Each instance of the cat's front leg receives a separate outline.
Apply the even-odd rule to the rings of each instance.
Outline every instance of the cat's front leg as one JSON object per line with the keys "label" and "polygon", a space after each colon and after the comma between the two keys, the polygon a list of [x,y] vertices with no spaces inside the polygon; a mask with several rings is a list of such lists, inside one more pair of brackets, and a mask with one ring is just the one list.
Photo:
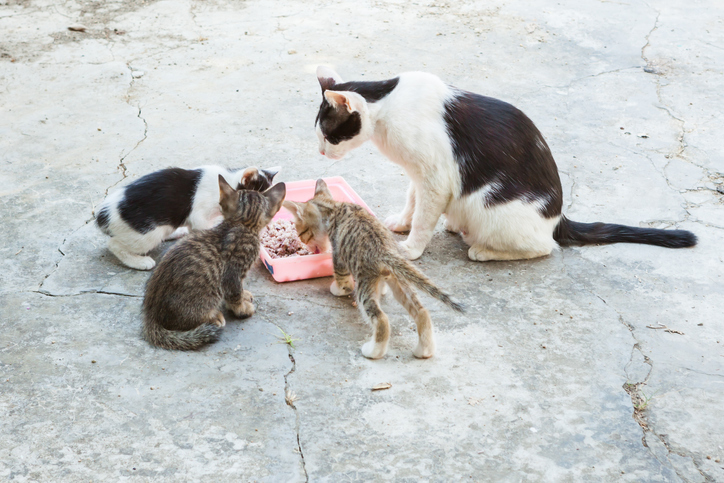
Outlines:
{"label": "cat's front leg", "polygon": [[336,296],[345,296],[351,294],[354,288],[354,282],[348,269],[333,254],[334,278],[335,278],[330,287],[330,292]]}
{"label": "cat's front leg", "polygon": [[415,210],[415,187],[412,181],[408,187],[406,204],[402,212],[398,214],[390,216],[385,219],[385,225],[391,230],[395,232],[406,232],[410,230],[412,222],[413,214]]}
{"label": "cat's front leg", "polygon": [[416,189],[416,193],[415,210],[413,215],[410,233],[408,237],[404,242],[400,243],[403,252],[409,259],[414,260],[421,256],[425,248],[431,239],[437,222],[447,206],[450,199],[450,195],[443,191],[439,191],[431,186],[424,186]]}
{"label": "cat's front leg", "polygon": [[185,236],[189,233],[189,231],[188,227],[183,226],[178,228],[173,232],[165,238],[165,241],[175,240],[181,238]]}
{"label": "cat's front leg", "polygon": [[253,297],[251,293],[243,289],[241,273],[241,267],[235,264],[230,264],[225,271],[222,280],[222,292],[227,308],[233,312],[238,318],[247,318],[254,314]]}
{"label": "cat's front leg", "polygon": [[230,300],[227,297],[226,302],[227,307],[239,318],[247,318],[251,316],[256,312],[253,303],[253,295],[248,291],[242,289],[238,296]]}

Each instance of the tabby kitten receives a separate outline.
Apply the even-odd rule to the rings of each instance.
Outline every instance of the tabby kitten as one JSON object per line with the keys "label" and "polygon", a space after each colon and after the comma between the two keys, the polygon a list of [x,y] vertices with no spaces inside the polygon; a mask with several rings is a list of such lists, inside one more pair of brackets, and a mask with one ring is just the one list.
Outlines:
{"label": "tabby kitten", "polygon": [[429,358],[434,354],[435,346],[433,331],[429,313],[421,304],[411,286],[415,286],[459,312],[465,309],[443,292],[404,258],[390,232],[382,223],[360,206],[352,203],[334,201],[325,181],[319,179],[316,184],[314,197],[306,203],[284,201],[283,206],[292,213],[297,231],[301,240],[313,251],[324,251],[331,241],[334,271],[334,279],[329,290],[336,296],[343,296],[352,293],[356,281],[356,301],[362,313],[373,325],[372,339],[363,345],[362,352],[365,357],[376,359],[383,357],[386,353],[390,335],[389,319],[379,306],[380,296],[385,284],[389,285],[395,297],[416,322],[419,341],[412,354],[419,358]]}
{"label": "tabby kitten", "polygon": [[220,204],[223,221],[215,228],[196,232],[179,242],[166,253],[148,281],[143,304],[143,337],[152,344],[167,349],[194,350],[217,339],[219,331],[226,323],[221,310],[222,302],[238,317],[249,317],[254,313],[253,298],[250,292],[243,289],[243,281],[250,267],[259,256],[259,233],[279,210],[286,193],[285,183],[280,183],[263,193],[244,190],[234,190],[219,174]]}

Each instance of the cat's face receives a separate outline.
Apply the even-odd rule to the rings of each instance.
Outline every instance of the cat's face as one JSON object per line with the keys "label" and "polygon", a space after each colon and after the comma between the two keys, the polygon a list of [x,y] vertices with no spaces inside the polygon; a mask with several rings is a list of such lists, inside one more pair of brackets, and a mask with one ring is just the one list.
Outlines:
{"label": "cat's face", "polygon": [[220,198],[220,205],[224,219],[242,223],[247,226],[260,230],[269,223],[279,210],[286,195],[286,188],[284,183],[279,183],[264,192],[249,190],[234,190],[220,174],[219,176]]}
{"label": "cat's face", "polygon": [[300,202],[284,201],[283,205],[292,215],[299,238],[312,252],[317,253],[329,251],[330,245],[327,222],[320,207],[327,205],[333,201],[331,194],[323,180],[319,179],[317,183],[314,196],[310,201],[302,203]]}
{"label": "cat's face", "polygon": [[240,190],[241,189],[259,191],[265,191],[272,186],[274,177],[279,172],[281,168],[277,167],[265,169],[259,169],[255,167],[249,167],[244,170],[239,183],[235,189]]}
{"label": "cat's face", "polygon": [[318,79],[322,88],[323,99],[319,109],[315,124],[316,131],[319,142],[319,152],[331,159],[340,159],[353,149],[361,145],[371,137],[373,129],[366,100],[360,95],[354,92],[341,90],[342,79],[333,71],[320,66],[317,71]]}

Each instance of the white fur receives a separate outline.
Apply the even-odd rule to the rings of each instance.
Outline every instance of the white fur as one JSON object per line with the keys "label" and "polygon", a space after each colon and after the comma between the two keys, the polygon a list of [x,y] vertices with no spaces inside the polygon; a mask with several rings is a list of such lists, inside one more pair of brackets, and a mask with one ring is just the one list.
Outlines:
{"label": "white fur", "polygon": [[107,206],[109,215],[109,224],[107,230],[111,237],[108,241],[108,248],[124,265],[140,270],[150,270],[156,265],[155,261],[146,254],[165,240],[170,240],[182,237],[190,230],[208,229],[217,225],[222,219],[219,201],[219,192],[218,175],[221,174],[231,186],[236,187],[240,181],[245,170],[230,172],[224,168],[217,166],[204,166],[197,168],[202,170],[202,175],[199,181],[193,201],[191,213],[185,224],[177,229],[170,225],[159,226],[145,234],[140,233],[128,225],[121,217],[119,211],[119,203],[123,200],[125,193],[125,187],[120,188],[110,194],[96,210],[97,213]]}
{"label": "white fur", "polygon": [[[349,97],[351,108],[360,112],[362,127],[360,134],[354,138],[335,145],[328,143],[317,126],[321,153],[333,159],[339,159],[369,139],[388,158],[403,168],[411,180],[406,204],[401,213],[388,217],[384,223],[394,231],[410,231],[409,236],[401,245],[411,260],[420,257],[430,240],[441,213],[447,213],[446,230],[463,232],[463,240],[471,246],[468,255],[471,260],[505,260],[533,258],[548,255],[557,245],[551,235],[560,218],[545,219],[538,211],[544,200],[538,199],[517,200],[489,207],[485,207],[485,196],[501,188],[500,183],[492,183],[467,196],[461,196],[461,179],[443,117],[445,102],[456,95],[455,91],[434,75],[420,72],[401,73],[396,89],[379,101],[369,104],[360,95],[350,92],[335,92],[336,102],[340,105],[339,94]],[[341,82],[339,75],[325,68],[325,77],[332,77]]]}

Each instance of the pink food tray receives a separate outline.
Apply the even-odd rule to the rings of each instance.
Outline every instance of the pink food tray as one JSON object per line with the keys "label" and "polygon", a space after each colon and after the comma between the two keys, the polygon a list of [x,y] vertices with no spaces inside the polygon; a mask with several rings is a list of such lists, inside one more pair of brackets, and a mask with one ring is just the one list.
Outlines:
{"label": "pink food tray", "polygon": [[[301,280],[329,276],[333,275],[332,255],[329,253],[273,259],[262,245],[260,252],[260,257],[276,282],[284,282]],[[372,211],[342,177],[323,178],[335,200],[355,203],[363,207],[374,215]],[[316,180],[301,180],[303,181],[286,182],[286,200],[292,201],[303,202],[310,200],[314,195]],[[292,219],[292,215],[283,207],[275,216],[272,221],[280,219]]]}

